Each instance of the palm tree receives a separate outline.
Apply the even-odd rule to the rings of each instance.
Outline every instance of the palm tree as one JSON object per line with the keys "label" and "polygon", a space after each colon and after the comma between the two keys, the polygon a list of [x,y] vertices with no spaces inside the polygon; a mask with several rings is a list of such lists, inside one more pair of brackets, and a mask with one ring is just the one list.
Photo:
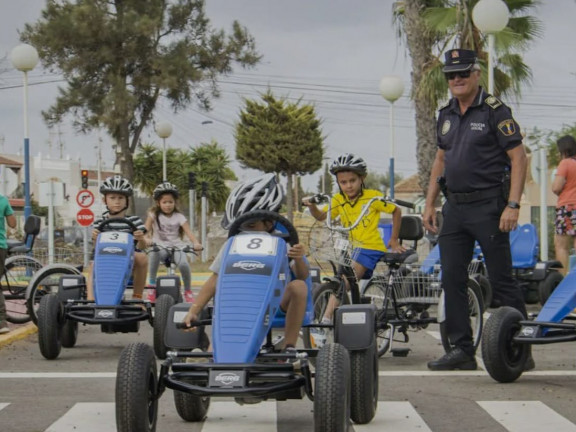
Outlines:
{"label": "palm tree", "polygon": [[[472,20],[472,11],[478,0],[402,0],[394,2],[394,17],[399,37],[404,38],[412,60],[412,96],[416,111],[417,155],[420,187],[426,192],[436,147],[436,131],[435,112],[439,102],[447,96],[448,88],[442,72],[442,61],[440,57],[446,49],[459,48],[473,49],[478,52],[483,73],[484,87],[488,75],[486,71],[487,64],[486,39],[474,26]],[[496,95],[519,95],[522,84],[530,82],[531,77],[530,68],[523,63],[520,53],[526,50],[531,42],[541,34],[541,23],[535,18],[526,14],[538,4],[538,0],[504,0],[509,8],[511,17],[507,27],[495,36],[496,57],[494,64],[494,86]]]}

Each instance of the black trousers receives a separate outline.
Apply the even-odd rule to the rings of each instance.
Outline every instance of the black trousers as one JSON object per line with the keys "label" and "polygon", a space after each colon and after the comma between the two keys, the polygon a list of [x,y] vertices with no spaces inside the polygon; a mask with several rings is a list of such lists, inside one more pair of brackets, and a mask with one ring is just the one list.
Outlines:
{"label": "black trousers", "polygon": [[446,202],[442,210],[443,216],[443,223],[439,239],[442,273],[442,282],[445,293],[446,319],[447,334],[452,345],[460,348],[470,355],[474,355],[467,291],[468,267],[473,255],[474,242],[478,241],[482,250],[494,296],[502,306],[510,306],[516,308],[526,317],[527,315],[523,295],[517,281],[513,278],[509,234],[499,231],[500,217],[507,203],[501,196],[473,202],[460,204],[451,200]]}

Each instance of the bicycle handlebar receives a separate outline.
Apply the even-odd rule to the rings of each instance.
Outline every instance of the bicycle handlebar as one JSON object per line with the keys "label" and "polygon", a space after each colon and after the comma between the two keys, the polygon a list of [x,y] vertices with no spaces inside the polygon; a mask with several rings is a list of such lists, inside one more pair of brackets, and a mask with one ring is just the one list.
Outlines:
{"label": "bicycle handlebar", "polygon": [[[158,252],[162,249],[169,251],[169,252],[174,251],[179,251],[185,253],[191,253],[195,255],[198,255],[197,251],[191,246],[187,245],[183,247],[171,246],[165,246],[154,243],[150,246],[150,250],[153,252]],[[200,251],[204,249],[203,246]]]}

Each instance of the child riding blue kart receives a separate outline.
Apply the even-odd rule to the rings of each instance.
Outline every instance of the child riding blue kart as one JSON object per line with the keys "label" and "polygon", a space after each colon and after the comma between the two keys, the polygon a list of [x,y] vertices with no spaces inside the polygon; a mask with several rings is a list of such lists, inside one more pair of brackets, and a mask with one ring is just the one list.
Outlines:
{"label": "child riding blue kart", "polygon": [[[319,349],[281,349],[282,341],[274,341],[273,332],[287,324],[279,306],[290,278],[290,272],[287,248],[298,243],[298,234],[291,223],[274,211],[258,210],[245,213],[234,220],[229,232],[229,238],[224,247],[215,288],[214,304],[210,319],[204,316],[190,324],[199,330],[192,332],[182,323],[190,305],[177,304],[171,308],[165,332],[165,345],[171,347],[158,375],[152,348],[144,344],[131,344],[122,353],[118,367],[116,390],[116,404],[117,428],[119,432],[155,430],[158,416],[158,400],[167,388],[173,389],[177,413],[186,421],[201,421],[207,416],[211,397],[231,397],[240,404],[256,403],[269,399],[283,400],[308,398],[314,402],[315,431],[348,431],[350,419],[358,423],[368,423],[374,417],[378,395],[378,363],[376,353],[374,306],[366,304],[340,307],[334,317],[335,341]],[[242,232],[244,224],[256,220],[274,221],[276,229],[272,232]],[[191,351],[202,344],[203,325],[212,325],[211,351]],[[308,296],[303,325],[312,325],[311,280],[307,278]],[[316,357],[316,374],[309,367],[309,357]]]}

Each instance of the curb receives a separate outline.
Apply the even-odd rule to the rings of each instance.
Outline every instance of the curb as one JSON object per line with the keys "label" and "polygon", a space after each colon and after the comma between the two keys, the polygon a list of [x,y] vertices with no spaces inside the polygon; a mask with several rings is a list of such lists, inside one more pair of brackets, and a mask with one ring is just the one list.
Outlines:
{"label": "curb", "polygon": [[0,336],[0,348],[8,345],[14,342],[25,338],[31,335],[36,333],[38,329],[34,323],[31,322],[13,329],[11,332]]}

